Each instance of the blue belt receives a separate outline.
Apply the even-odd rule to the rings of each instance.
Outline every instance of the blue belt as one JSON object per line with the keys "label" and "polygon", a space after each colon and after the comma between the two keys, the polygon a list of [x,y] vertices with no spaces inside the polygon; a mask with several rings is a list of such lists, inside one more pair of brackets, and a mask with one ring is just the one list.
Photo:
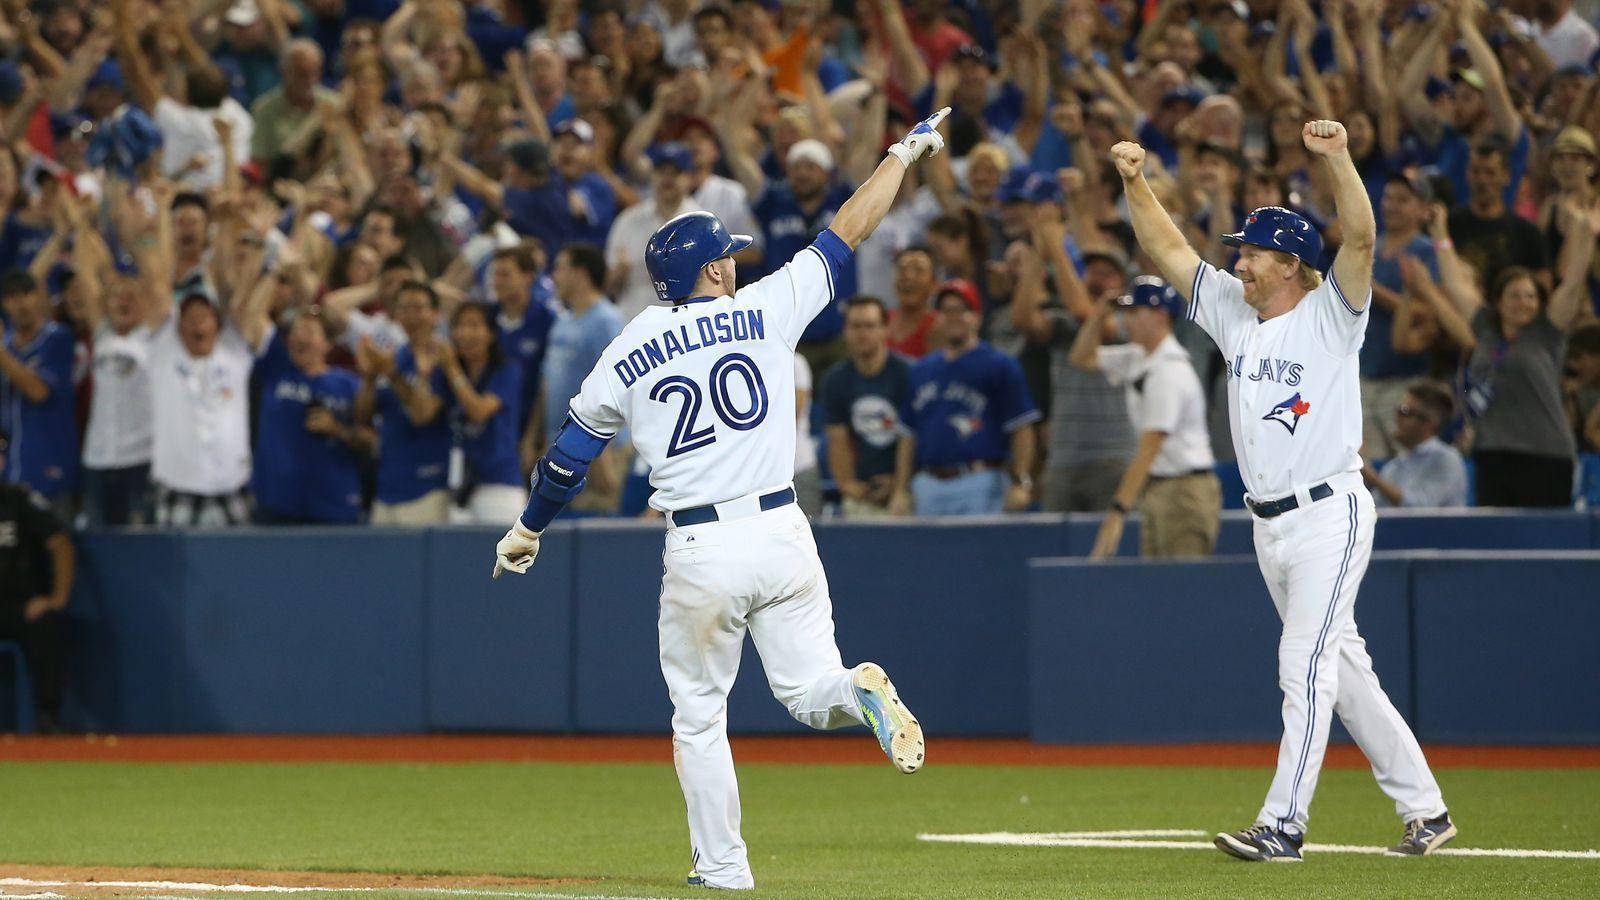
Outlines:
{"label": "blue belt", "polygon": [[[1246,498],[1246,504],[1255,515],[1262,518],[1272,518],[1296,509],[1300,506],[1297,499],[1293,494],[1277,500],[1258,503]],[[1324,481],[1312,487],[1308,491],[1310,501],[1314,502],[1332,496],[1335,491]]]}
{"label": "blue belt", "polygon": [[[677,511],[670,513],[672,523],[677,527],[682,527],[719,521],[719,516],[713,503]],[[761,511],[766,511],[795,502],[796,496],[793,487],[784,489],[760,496],[758,502]]]}

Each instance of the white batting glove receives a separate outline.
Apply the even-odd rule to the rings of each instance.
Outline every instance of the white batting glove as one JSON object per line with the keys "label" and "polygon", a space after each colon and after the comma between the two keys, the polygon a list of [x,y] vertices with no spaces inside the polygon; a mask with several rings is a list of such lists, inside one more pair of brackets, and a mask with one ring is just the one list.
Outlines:
{"label": "white batting glove", "polygon": [[540,534],[525,527],[519,519],[498,543],[496,550],[497,557],[494,565],[492,577],[498,579],[504,570],[520,574],[525,573],[535,560],[539,551]]}
{"label": "white batting glove", "polygon": [[944,146],[944,139],[937,130],[941,122],[951,111],[951,107],[945,107],[918,123],[900,142],[890,146],[887,151],[896,157],[908,168],[913,162],[924,157],[936,155]]}

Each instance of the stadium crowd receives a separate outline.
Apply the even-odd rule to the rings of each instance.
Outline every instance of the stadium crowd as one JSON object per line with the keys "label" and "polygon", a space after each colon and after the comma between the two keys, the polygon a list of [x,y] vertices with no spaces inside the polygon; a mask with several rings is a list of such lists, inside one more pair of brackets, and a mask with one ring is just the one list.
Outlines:
{"label": "stadium crowd", "polygon": [[[40,495],[58,521],[83,525],[508,521],[523,507],[528,469],[565,415],[565,403],[613,335],[654,297],[641,249],[657,226],[685,210],[708,209],[757,243],[736,256],[742,283],[776,269],[814,238],[895,137],[946,104],[948,151],[908,173],[902,195],[800,345],[798,484],[805,509],[851,516],[1049,511],[1210,510],[1211,526],[1162,538],[1150,553],[1209,552],[1221,467],[1234,456],[1224,417],[1227,378],[1285,376],[1234,371],[1157,283],[1133,240],[1107,151],[1116,140],[1137,139],[1151,152],[1151,184],[1205,260],[1226,268],[1234,251],[1220,241],[1255,207],[1284,205],[1308,217],[1338,249],[1328,181],[1300,141],[1308,118],[1340,119],[1381,224],[1372,311],[1361,358],[1367,479],[1382,504],[1571,506],[1581,454],[1600,451],[1600,82],[1596,0],[1389,2],[1385,0],[648,0],[0,0],[0,302],[0,418],[5,478]],[[594,465],[579,513],[644,515],[649,484],[622,440]]]}

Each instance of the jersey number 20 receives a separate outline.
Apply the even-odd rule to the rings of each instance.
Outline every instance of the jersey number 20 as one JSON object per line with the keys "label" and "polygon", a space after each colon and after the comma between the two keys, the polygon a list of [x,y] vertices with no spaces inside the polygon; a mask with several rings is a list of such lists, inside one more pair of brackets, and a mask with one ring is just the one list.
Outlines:
{"label": "jersey number 20", "polygon": [[[718,418],[728,427],[741,431],[753,429],[764,420],[769,407],[768,394],[758,368],[750,358],[741,353],[729,353],[713,365],[710,371],[710,392],[712,404]],[[716,439],[713,424],[697,428],[696,423],[703,404],[702,388],[695,381],[683,376],[671,376],[661,380],[651,390],[650,399],[665,403],[674,395],[682,395],[683,402],[666,455],[670,458],[714,443]],[[741,377],[751,399],[750,408],[746,410],[739,409],[729,391],[730,378]]]}

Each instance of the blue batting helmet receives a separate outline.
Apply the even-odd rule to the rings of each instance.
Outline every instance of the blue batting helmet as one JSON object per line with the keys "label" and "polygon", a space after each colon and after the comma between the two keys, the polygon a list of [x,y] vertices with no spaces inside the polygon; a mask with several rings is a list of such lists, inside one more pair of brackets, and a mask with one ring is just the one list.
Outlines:
{"label": "blue batting helmet", "polygon": [[690,296],[703,266],[749,247],[754,241],[750,235],[731,235],[717,216],[709,212],[697,211],[680,215],[663,224],[650,238],[645,247],[645,262],[658,298],[662,303]]}
{"label": "blue batting helmet", "polygon": [[1302,216],[1283,207],[1270,206],[1256,209],[1246,217],[1243,228],[1239,232],[1223,235],[1221,239],[1224,244],[1235,246],[1246,244],[1289,253],[1314,268],[1318,263],[1323,249],[1322,239],[1314,226]]}
{"label": "blue batting helmet", "polygon": [[1146,275],[1135,278],[1128,292],[1117,299],[1118,306],[1127,308],[1143,306],[1164,309],[1172,318],[1178,318],[1182,313],[1182,299],[1168,283],[1159,277]]}

